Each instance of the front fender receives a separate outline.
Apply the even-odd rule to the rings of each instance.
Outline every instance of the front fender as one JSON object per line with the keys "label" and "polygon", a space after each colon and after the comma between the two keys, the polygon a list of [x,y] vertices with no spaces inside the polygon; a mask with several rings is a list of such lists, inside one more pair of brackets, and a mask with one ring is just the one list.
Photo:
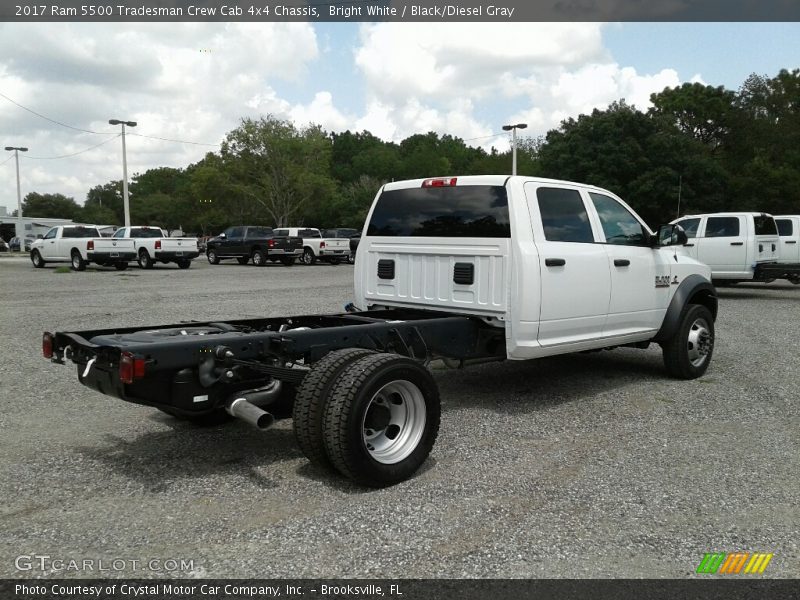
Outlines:
{"label": "front fender", "polygon": [[672,338],[680,326],[683,309],[688,304],[700,304],[706,306],[711,312],[714,319],[716,320],[718,304],[716,290],[709,280],[697,274],[692,274],[685,278],[678,287],[670,303],[661,326],[653,341],[662,342]]}

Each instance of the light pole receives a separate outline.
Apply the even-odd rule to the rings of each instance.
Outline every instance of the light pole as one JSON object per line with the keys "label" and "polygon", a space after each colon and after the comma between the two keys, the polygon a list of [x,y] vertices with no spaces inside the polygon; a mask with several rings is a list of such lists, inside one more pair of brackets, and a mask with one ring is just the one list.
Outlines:
{"label": "light pole", "polygon": [[28,152],[28,147],[16,147],[6,146],[5,151],[15,151],[16,172],[17,186],[18,209],[17,219],[18,217],[17,226],[14,231],[20,242],[20,252],[24,252],[24,238],[25,240],[22,209],[21,202],[21,192],[19,166],[19,152]]}
{"label": "light pole", "polygon": [[138,124],[134,121],[125,121],[114,119],[108,121],[110,125],[121,125],[122,148],[123,160],[123,189],[124,215],[125,227],[130,227],[130,212],[129,201],[128,184],[125,137],[125,126],[134,127]]}
{"label": "light pole", "polygon": [[516,131],[518,129],[523,129],[527,128],[527,123],[519,123],[512,125],[505,125],[501,128],[505,131],[512,131],[512,175],[517,175],[517,154]]}

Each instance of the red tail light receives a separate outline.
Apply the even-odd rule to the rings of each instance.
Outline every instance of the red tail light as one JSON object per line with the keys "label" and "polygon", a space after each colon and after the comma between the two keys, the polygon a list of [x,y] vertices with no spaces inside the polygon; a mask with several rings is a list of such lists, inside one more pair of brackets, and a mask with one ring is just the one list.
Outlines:
{"label": "red tail light", "polygon": [[325,248],[325,242],[323,241],[321,241],[319,247],[322,248],[320,249]]}
{"label": "red tail light", "polygon": [[455,186],[457,182],[457,178],[453,177],[454,178],[437,178],[427,179],[423,181],[422,186],[423,188],[436,187],[444,187]]}
{"label": "red tail light", "polygon": [[53,358],[53,345],[54,339],[52,334],[48,332],[44,332],[42,339],[42,352],[44,357],[48,359]]}
{"label": "red tail light", "polygon": [[94,250],[94,242],[93,240],[89,240],[87,243],[87,250]]}
{"label": "red tail light", "polygon": [[161,240],[156,240],[155,243],[155,247],[154,245],[155,250],[159,250],[162,248],[162,244]]}
{"label": "red tail light", "polygon": [[132,354],[128,352],[122,352],[120,357],[119,370],[120,381],[125,384],[131,384],[134,380],[144,377],[145,373],[145,358],[136,357]]}
{"label": "red tail light", "polygon": [[269,239],[268,242],[268,247],[273,248],[274,246],[274,239]]}

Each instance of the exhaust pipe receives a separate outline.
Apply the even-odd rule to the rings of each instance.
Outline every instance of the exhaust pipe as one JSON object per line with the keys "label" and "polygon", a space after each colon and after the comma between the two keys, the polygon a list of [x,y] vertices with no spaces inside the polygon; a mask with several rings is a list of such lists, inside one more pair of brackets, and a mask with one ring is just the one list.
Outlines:
{"label": "exhaust pipe", "polygon": [[244,398],[240,397],[231,401],[226,407],[227,412],[233,416],[246,422],[261,430],[265,430],[269,428],[273,425],[275,420],[273,415],[261,409]]}

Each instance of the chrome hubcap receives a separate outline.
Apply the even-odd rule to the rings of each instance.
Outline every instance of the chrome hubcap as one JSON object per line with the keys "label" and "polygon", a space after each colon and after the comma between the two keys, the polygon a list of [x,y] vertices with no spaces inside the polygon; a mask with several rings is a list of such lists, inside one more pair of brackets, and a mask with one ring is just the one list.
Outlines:
{"label": "chrome hubcap", "polygon": [[373,396],[364,414],[362,425],[362,437],[364,445],[372,458],[383,464],[396,464],[408,457],[418,445],[424,431],[426,422],[426,404],[422,393],[416,385],[406,380],[397,380],[386,384]]}
{"label": "chrome hubcap", "polygon": [[704,318],[697,318],[690,328],[687,340],[687,352],[690,363],[695,367],[701,366],[707,359],[713,347],[713,339],[710,328],[707,322]]}

